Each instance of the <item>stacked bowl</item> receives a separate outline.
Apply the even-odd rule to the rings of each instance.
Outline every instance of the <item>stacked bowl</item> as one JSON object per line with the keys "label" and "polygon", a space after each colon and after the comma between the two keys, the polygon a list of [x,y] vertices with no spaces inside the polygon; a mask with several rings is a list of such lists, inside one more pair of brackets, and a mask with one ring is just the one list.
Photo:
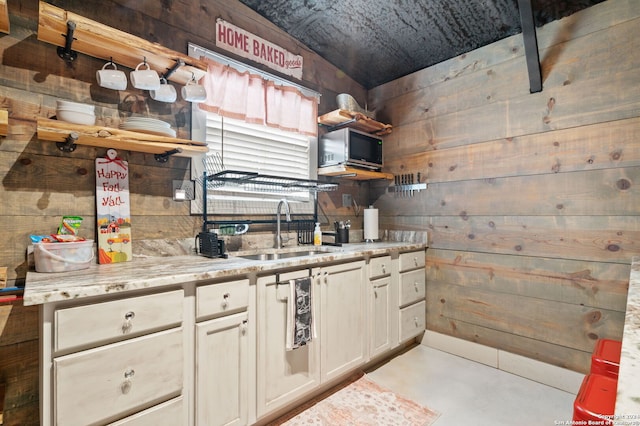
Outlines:
{"label": "stacked bowl", "polygon": [[96,120],[95,112],[95,106],[93,105],[72,102],[60,100],[57,100],[57,106],[56,113],[57,119],[71,123],[85,125],[94,125]]}

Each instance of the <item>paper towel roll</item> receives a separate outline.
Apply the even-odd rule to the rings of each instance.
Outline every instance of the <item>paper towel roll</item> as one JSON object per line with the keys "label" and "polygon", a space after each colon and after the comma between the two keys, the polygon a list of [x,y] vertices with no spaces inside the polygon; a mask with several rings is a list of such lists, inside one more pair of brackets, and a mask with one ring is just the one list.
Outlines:
{"label": "paper towel roll", "polygon": [[365,241],[372,241],[378,239],[378,209],[372,208],[364,209],[364,237]]}

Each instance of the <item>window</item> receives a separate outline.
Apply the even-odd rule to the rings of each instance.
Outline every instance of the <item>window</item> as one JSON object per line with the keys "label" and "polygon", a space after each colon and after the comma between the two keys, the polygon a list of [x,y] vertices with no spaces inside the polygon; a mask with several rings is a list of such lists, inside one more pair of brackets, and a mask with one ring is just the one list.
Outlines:
{"label": "window", "polygon": [[[200,109],[196,103],[192,105],[192,139],[207,142],[209,149],[207,157],[201,162],[196,159],[192,162],[192,174],[196,179],[196,198],[192,204],[192,213],[202,213],[202,175],[205,170],[210,174],[224,170],[230,171],[254,172],[265,175],[301,179],[316,179],[317,149],[317,138],[226,117]],[[207,211],[213,214],[274,214],[276,203],[283,197],[290,201],[293,213],[308,214],[314,213],[313,198],[308,191],[282,192],[263,186],[230,184],[220,185],[209,185],[207,196]],[[203,55],[219,60],[221,56],[189,44],[189,55],[199,57]],[[265,73],[221,57],[235,66],[240,66],[254,73],[265,75]],[[279,79],[278,84],[292,84]],[[263,78],[271,78],[268,74]]]}

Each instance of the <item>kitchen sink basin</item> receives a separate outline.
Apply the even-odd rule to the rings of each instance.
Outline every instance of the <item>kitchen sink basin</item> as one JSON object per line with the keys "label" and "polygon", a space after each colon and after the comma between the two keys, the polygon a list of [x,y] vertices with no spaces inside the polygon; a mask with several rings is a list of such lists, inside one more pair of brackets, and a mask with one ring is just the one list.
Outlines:
{"label": "kitchen sink basin", "polygon": [[306,248],[305,249],[292,251],[291,250],[283,251],[267,251],[256,253],[255,252],[249,253],[237,252],[239,253],[229,253],[233,256],[253,260],[261,260],[265,261],[272,260],[311,256],[331,252],[326,250],[317,250]]}

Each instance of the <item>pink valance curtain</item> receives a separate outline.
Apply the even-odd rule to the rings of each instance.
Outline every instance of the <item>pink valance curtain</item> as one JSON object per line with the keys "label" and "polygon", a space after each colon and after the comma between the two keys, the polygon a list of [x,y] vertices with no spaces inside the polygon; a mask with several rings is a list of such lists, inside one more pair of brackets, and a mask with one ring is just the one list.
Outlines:
{"label": "pink valance curtain", "polygon": [[317,98],[304,96],[298,89],[288,86],[280,86],[257,75],[246,72],[240,72],[229,66],[221,64],[206,58],[201,58],[208,62],[208,71],[201,81],[207,92],[207,100],[200,104],[200,108],[227,117],[243,120],[250,123],[260,124],[317,137]]}

